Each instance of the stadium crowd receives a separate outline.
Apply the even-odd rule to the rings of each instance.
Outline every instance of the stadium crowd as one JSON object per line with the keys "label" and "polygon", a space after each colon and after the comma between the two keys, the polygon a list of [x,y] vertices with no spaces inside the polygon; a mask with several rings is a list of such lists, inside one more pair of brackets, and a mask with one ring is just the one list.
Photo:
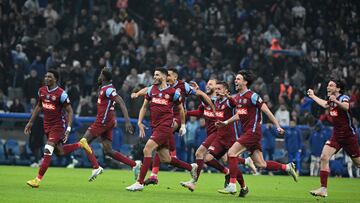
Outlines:
{"label": "stadium crowd", "polygon": [[[244,69],[251,69],[259,76],[251,89],[260,94],[283,126],[300,125],[319,126],[318,118],[325,124],[331,123],[327,112],[314,105],[312,100],[306,96],[305,90],[312,88],[323,98],[326,94],[326,80],[333,75],[343,78],[347,84],[347,95],[351,96],[350,104],[357,127],[360,119],[360,7],[353,1],[318,1],[264,0],[245,1],[241,0],[157,0],[149,1],[131,0],[103,1],[97,0],[59,1],[37,0],[0,0],[0,112],[31,112],[36,102],[38,89],[47,70],[56,69],[61,73],[60,85],[66,89],[76,114],[82,116],[92,116],[96,115],[97,78],[102,68],[107,67],[113,71],[113,83],[129,109],[129,116],[136,119],[143,99],[130,100],[130,93],[153,83],[152,72],[156,66],[175,67],[183,80],[197,82],[201,90],[205,91],[205,83],[211,78],[227,81],[233,90],[235,72]],[[186,145],[193,149],[199,125],[204,126],[203,121],[188,119],[188,134],[185,138]],[[197,97],[187,100],[187,109],[197,108]]]}

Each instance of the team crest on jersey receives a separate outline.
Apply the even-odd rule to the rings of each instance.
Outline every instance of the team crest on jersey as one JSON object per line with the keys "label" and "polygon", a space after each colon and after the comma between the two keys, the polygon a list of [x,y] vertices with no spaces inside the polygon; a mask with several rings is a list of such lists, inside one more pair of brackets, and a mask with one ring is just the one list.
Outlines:
{"label": "team crest on jersey", "polygon": [[259,97],[258,100],[259,103],[262,103],[263,101],[261,97]]}
{"label": "team crest on jersey", "polygon": [[245,97],[243,100],[243,104],[246,104],[247,103],[247,99]]}
{"label": "team crest on jersey", "polygon": [[165,96],[165,99],[169,99],[170,97],[170,95],[169,94],[165,94],[164,98]]}
{"label": "team crest on jersey", "polygon": [[226,108],[224,104],[221,106],[222,111],[223,110]]}
{"label": "team crest on jersey", "polygon": [[52,101],[55,101],[56,100],[56,96],[54,94],[51,98]]}
{"label": "team crest on jersey", "polygon": [[159,97],[162,97],[162,93],[159,93]]}
{"label": "team crest on jersey", "polygon": [[46,100],[47,98],[49,101],[50,95],[47,94],[46,96]]}
{"label": "team crest on jersey", "polygon": [[330,110],[330,115],[334,117],[337,117],[338,116],[338,112],[335,108],[334,110]]}

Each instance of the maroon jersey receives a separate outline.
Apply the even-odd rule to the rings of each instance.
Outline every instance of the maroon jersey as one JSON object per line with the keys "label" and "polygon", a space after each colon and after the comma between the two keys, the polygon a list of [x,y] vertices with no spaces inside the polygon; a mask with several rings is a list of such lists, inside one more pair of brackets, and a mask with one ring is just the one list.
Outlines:
{"label": "maroon jersey", "polygon": [[241,126],[244,135],[245,134],[257,134],[261,135],[261,108],[263,104],[263,101],[258,94],[250,90],[247,90],[247,91],[241,94],[236,94],[235,99],[237,103],[237,114],[239,115]]}
{"label": "maroon jersey", "polygon": [[[181,98],[183,98],[182,102],[184,106],[185,97],[187,97],[189,95],[196,95],[196,93],[188,83],[182,80],[177,80],[177,81],[172,87],[176,89],[180,94]],[[175,106],[174,109],[174,117],[180,117],[178,109]]]}
{"label": "maroon jersey", "polygon": [[44,127],[46,134],[50,129],[55,128],[65,128],[65,121],[63,109],[64,106],[70,104],[70,101],[67,94],[62,88],[58,87],[58,86],[51,90],[49,90],[47,86],[44,86],[39,89],[38,94],[39,98],[38,101],[41,102],[42,107],[44,116]]}
{"label": "maroon jersey", "polygon": [[[236,106],[236,102],[233,98],[227,99],[229,98],[224,98],[221,102],[218,98],[215,103],[216,109],[216,119],[220,121],[224,121],[227,120],[232,117],[235,113]],[[237,140],[236,139],[236,134],[237,132],[235,124],[236,123],[228,125],[217,129],[217,136],[222,137],[220,138],[225,139],[230,142]]]}
{"label": "maroon jersey", "polygon": [[173,115],[173,110],[174,106],[180,104],[182,99],[181,98],[180,94],[175,88],[168,86],[167,88],[163,89],[159,89],[159,85],[154,85],[150,87],[149,86],[147,93],[145,97],[149,102],[150,100],[150,114],[151,124],[152,128],[155,128],[161,125],[170,126],[172,125],[174,114]]}
{"label": "maroon jersey", "polygon": [[[187,115],[189,116],[204,117],[206,120],[206,126],[207,134],[208,136],[216,132],[217,131],[217,127],[215,125],[216,120],[217,120],[216,116],[213,112],[211,106],[208,105],[203,102],[201,102],[197,110],[189,111],[187,111]],[[216,99],[216,97],[212,97],[214,98],[211,98],[212,101],[215,105]]]}
{"label": "maroon jersey", "polygon": [[101,87],[98,98],[97,103],[97,108],[96,123],[100,123],[102,124],[111,122],[115,122],[115,115],[114,108],[115,100],[114,100],[117,95],[116,89],[114,88],[112,84],[109,84],[102,87]]}
{"label": "maroon jersey", "polygon": [[[356,129],[352,121],[352,114],[350,110],[346,111],[342,109],[334,102],[328,101],[330,113],[331,118],[332,117],[334,129],[333,127],[333,136],[334,136],[341,139],[341,138],[345,138],[356,135]],[[349,102],[350,98],[346,95],[341,95],[336,98],[341,102]]]}

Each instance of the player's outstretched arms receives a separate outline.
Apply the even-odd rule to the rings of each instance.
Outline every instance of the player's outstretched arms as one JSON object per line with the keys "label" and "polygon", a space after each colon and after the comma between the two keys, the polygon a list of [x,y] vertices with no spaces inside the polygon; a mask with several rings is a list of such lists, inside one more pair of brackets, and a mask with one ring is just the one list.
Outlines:
{"label": "player's outstretched arms", "polygon": [[196,90],[196,95],[202,99],[202,101],[203,101],[212,108],[212,109],[215,114],[216,110],[215,106],[210,98],[207,94],[200,90]]}
{"label": "player's outstretched arms", "polygon": [[328,108],[329,106],[326,100],[324,100],[316,96],[313,90],[314,89],[308,89],[307,91],[307,95],[316,102],[316,103],[324,108]]}
{"label": "player's outstretched arms", "polygon": [[275,126],[279,134],[282,135],[285,133],[284,129],[282,128],[281,127],[279,123],[273,114],[265,103],[261,105],[261,111],[265,113],[270,120]]}
{"label": "player's outstretched arms", "polygon": [[148,87],[146,87],[142,89],[137,92],[133,93],[131,93],[131,98],[133,99],[137,98],[141,96],[145,96],[148,90]]}

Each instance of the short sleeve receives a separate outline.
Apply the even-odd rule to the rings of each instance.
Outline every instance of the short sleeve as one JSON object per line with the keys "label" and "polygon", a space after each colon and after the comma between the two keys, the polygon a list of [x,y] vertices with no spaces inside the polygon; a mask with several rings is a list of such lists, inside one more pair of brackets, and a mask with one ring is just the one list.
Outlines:
{"label": "short sleeve", "polygon": [[174,103],[181,103],[181,93],[180,95],[179,91],[176,90],[174,93],[173,100]]}
{"label": "short sleeve", "polygon": [[69,104],[70,104],[70,100],[67,93],[64,91],[63,91],[60,97],[60,103],[62,104],[66,104],[64,103]]}
{"label": "short sleeve", "polygon": [[196,91],[188,84],[190,83],[184,82],[185,90],[185,94],[188,95],[196,95]]}
{"label": "short sleeve", "polygon": [[349,96],[345,95],[342,95],[340,98],[340,102],[349,102],[350,100]]}
{"label": "short sleeve", "polygon": [[106,89],[105,93],[106,97],[110,99],[110,100],[114,100],[112,99],[117,96],[117,93],[115,89],[111,87],[110,87]]}
{"label": "short sleeve", "polygon": [[256,93],[253,93],[251,97],[251,102],[253,105],[259,107],[257,108],[261,108],[262,104],[263,106],[263,101],[261,97]]}

